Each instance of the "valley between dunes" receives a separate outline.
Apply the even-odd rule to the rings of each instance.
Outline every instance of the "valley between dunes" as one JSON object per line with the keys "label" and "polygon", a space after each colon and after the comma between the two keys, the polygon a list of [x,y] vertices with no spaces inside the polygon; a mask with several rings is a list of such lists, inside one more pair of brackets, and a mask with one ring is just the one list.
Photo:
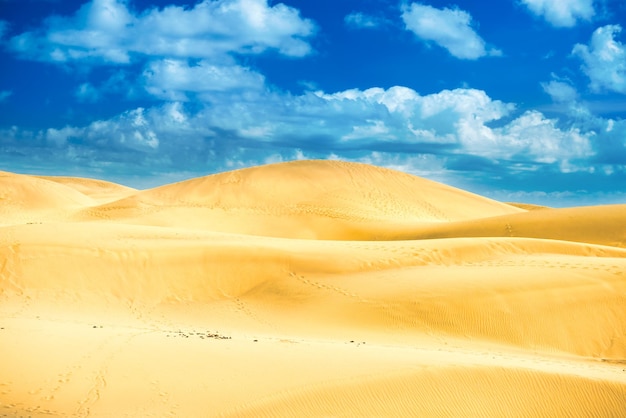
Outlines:
{"label": "valley between dunes", "polygon": [[502,203],[408,174],[363,164],[329,161],[296,161],[232,171],[141,191],[99,180],[0,173],[0,417],[260,417],[265,416],[626,417],[626,205],[554,209]]}

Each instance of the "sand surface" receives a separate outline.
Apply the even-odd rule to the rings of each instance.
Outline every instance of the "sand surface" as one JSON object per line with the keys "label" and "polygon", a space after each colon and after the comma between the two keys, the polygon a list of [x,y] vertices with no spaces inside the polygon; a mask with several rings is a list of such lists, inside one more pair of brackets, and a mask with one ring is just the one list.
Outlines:
{"label": "sand surface", "polygon": [[626,205],[555,209],[499,202],[407,174],[361,164],[321,161],[301,161],[238,170],[141,191],[98,180],[61,177],[40,177],[0,172],[0,417],[413,416],[626,417]]}

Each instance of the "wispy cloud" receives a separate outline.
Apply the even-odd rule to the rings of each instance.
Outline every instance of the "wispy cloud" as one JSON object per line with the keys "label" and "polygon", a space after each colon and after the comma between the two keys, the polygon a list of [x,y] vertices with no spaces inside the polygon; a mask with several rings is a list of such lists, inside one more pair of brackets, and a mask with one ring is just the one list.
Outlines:
{"label": "wispy cloud", "polygon": [[358,29],[372,29],[382,27],[391,24],[389,20],[385,18],[380,16],[376,16],[359,12],[353,12],[345,16],[344,21],[347,26],[351,28]]}
{"label": "wispy cloud", "polygon": [[614,38],[620,33],[622,29],[620,25],[606,25],[595,30],[590,41],[589,45],[579,44],[575,45],[572,51],[573,55],[579,57],[583,62],[581,69],[590,78],[590,87],[594,92],[607,91],[614,91],[619,93],[626,94],[626,46]]}
{"label": "wispy cloud", "polygon": [[457,8],[447,8],[439,9],[419,3],[413,3],[404,7],[402,17],[407,29],[413,32],[416,36],[425,41],[431,41],[444,48],[452,55],[460,59],[474,60],[487,55],[501,55],[501,51],[495,49],[487,51],[485,42],[472,27],[472,16],[467,12]]}
{"label": "wispy cloud", "polygon": [[91,83],[86,82],[79,85],[75,92],[76,99],[81,102],[97,102],[102,97],[98,91]]}
{"label": "wispy cloud", "polygon": [[7,21],[0,19],[0,40],[2,40],[7,32],[8,32],[9,27],[9,23]]}
{"label": "wispy cloud", "polygon": [[578,96],[576,89],[570,84],[564,81],[555,80],[551,80],[550,82],[541,83],[543,90],[551,97],[554,102],[561,103],[568,103],[572,102],[576,100]]}
{"label": "wispy cloud", "polygon": [[6,90],[2,90],[4,91],[0,91],[0,103],[4,102],[6,100],[12,95],[12,91]]}
{"label": "wispy cloud", "polygon": [[552,25],[556,27],[571,27],[576,25],[579,20],[590,20],[595,14],[593,0],[521,0],[521,3],[525,5],[534,15],[544,18]]}

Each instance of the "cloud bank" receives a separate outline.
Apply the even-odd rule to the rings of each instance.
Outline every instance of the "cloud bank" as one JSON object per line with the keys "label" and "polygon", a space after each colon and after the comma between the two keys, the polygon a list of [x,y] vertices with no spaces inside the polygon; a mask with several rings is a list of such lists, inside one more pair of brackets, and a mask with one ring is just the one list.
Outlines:
{"label": "cloud bank", "polygon": [[[552,165],[557,170],[586,170],[579,162],[592,156],[595,132],[583,132],[576,128],[560,128],[556,122],[535,111],[527,111],[498,127],[491,127],[490,123],[508,119],[516,109],[513,105],[491,99],[484,91],[472,89],[447,90],[424,96],[409,88],[397,86],[388,89],[374,88],[363,90],[354,89],[334,93],[310,92],[297,96],[264,92],[234,101],[230,96],[221,100],[215,96],[212,103],[195,112],[186,109],[182,102],[173,102],[147,109],[137,108],[108,120],[100,120],[83,127],[71,126],[28,134],[32,147],[38,147],[45,143],[71,159],[92,151],[99,153],[94,159],[103,162],[112,162],[128,158],[137,163],[141,162],[157,171],[170,170],[183,160],[188,167],[203,169],[208,165],[239,158],[250,159],[255,153],[266,154],[264,150],[298,149],[309,154],[364,158],[373,153],[406,154],[431,154],[443,159],[470,155],[495,165],[503,161],[513,161],[519,170],[534,170],[541,166]],[[27,138],[16,138],[16,132],[3,132],[3,139],[14,137],[14,141],[30,142]]]}

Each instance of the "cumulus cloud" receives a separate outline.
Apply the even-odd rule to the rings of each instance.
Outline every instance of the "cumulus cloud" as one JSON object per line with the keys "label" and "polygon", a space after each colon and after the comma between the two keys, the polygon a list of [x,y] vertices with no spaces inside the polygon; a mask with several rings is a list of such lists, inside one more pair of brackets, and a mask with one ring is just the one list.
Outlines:
{"label": "cumulus cloud", "polygon": [[590,86],[591,90],[596,92],[605,91],[614,91],[620,93],[626,94],[626,46],[614,38],[620,33],[622,29],[620,25],[606,25],[595,30],[588,45],[580,44],[576,44],[573,49],[572,54],[580,58],[583,62],[581,69],[590,78]]}
{"label": "cumulus cloud", "polygon": [[[528,111],[503,127],[493,130],[498,147],[493,151],[496,155],[504,152],[508,158],[530,156],[538,163],[552,163],[559,162],[562,168],[569,170],[576,169],[570,164],[570,160],[587,158],[592,156],[593,152],[590,139],[593,133],[581,133],[578,128],[561,129],[557,127],[556,120],[548,119],[538,111]],[[481,155],[488,155],[489,151],[484,151]]]}
{"label": "cumulus cloud", "polygon": [[26,58],[43,61],[61,62],[86,61],[96,64],[108,63],[119,64],[129,63],[136,54],[150,57],[209,58],[229,53],[256,54],[272,49],[286,56],[300,57],[311,53],[311,48],[306,39],[314,34],[315,26],[311,21],[301,18],[297,10],[282,4],[268,5],[267,0],[204,0],[189,8],[178,6],[169,6],[162,9],[155,8],[139,14],[132,13],[123,0],[93,0],[82,7],[71,17],[54,16],[46,20],[43,28],[15,36],[10,41],[12,48]]}
{"label": "cumulus cloud", "polygon": [[595,12],[593,5],[593,0],[520,0],[532,13],[545,19],[551,24],[556,27],[570,27],[575,26],[578,20],[589,20],[594,16]]}
{"label": "cumulus cloud", "polygon": [[403,9],[402,16],[406,29],[412,31],[416,36],[425,41],[431,41],[444,48],[456,58],[474,60],[487,55],[500,55],[501,51],[495,50],[487,51],[485,42],[472,27],[472,16],[467,12],[457,8],[451,8],[438,9],[431,6],[418,3],[413,3]]}

